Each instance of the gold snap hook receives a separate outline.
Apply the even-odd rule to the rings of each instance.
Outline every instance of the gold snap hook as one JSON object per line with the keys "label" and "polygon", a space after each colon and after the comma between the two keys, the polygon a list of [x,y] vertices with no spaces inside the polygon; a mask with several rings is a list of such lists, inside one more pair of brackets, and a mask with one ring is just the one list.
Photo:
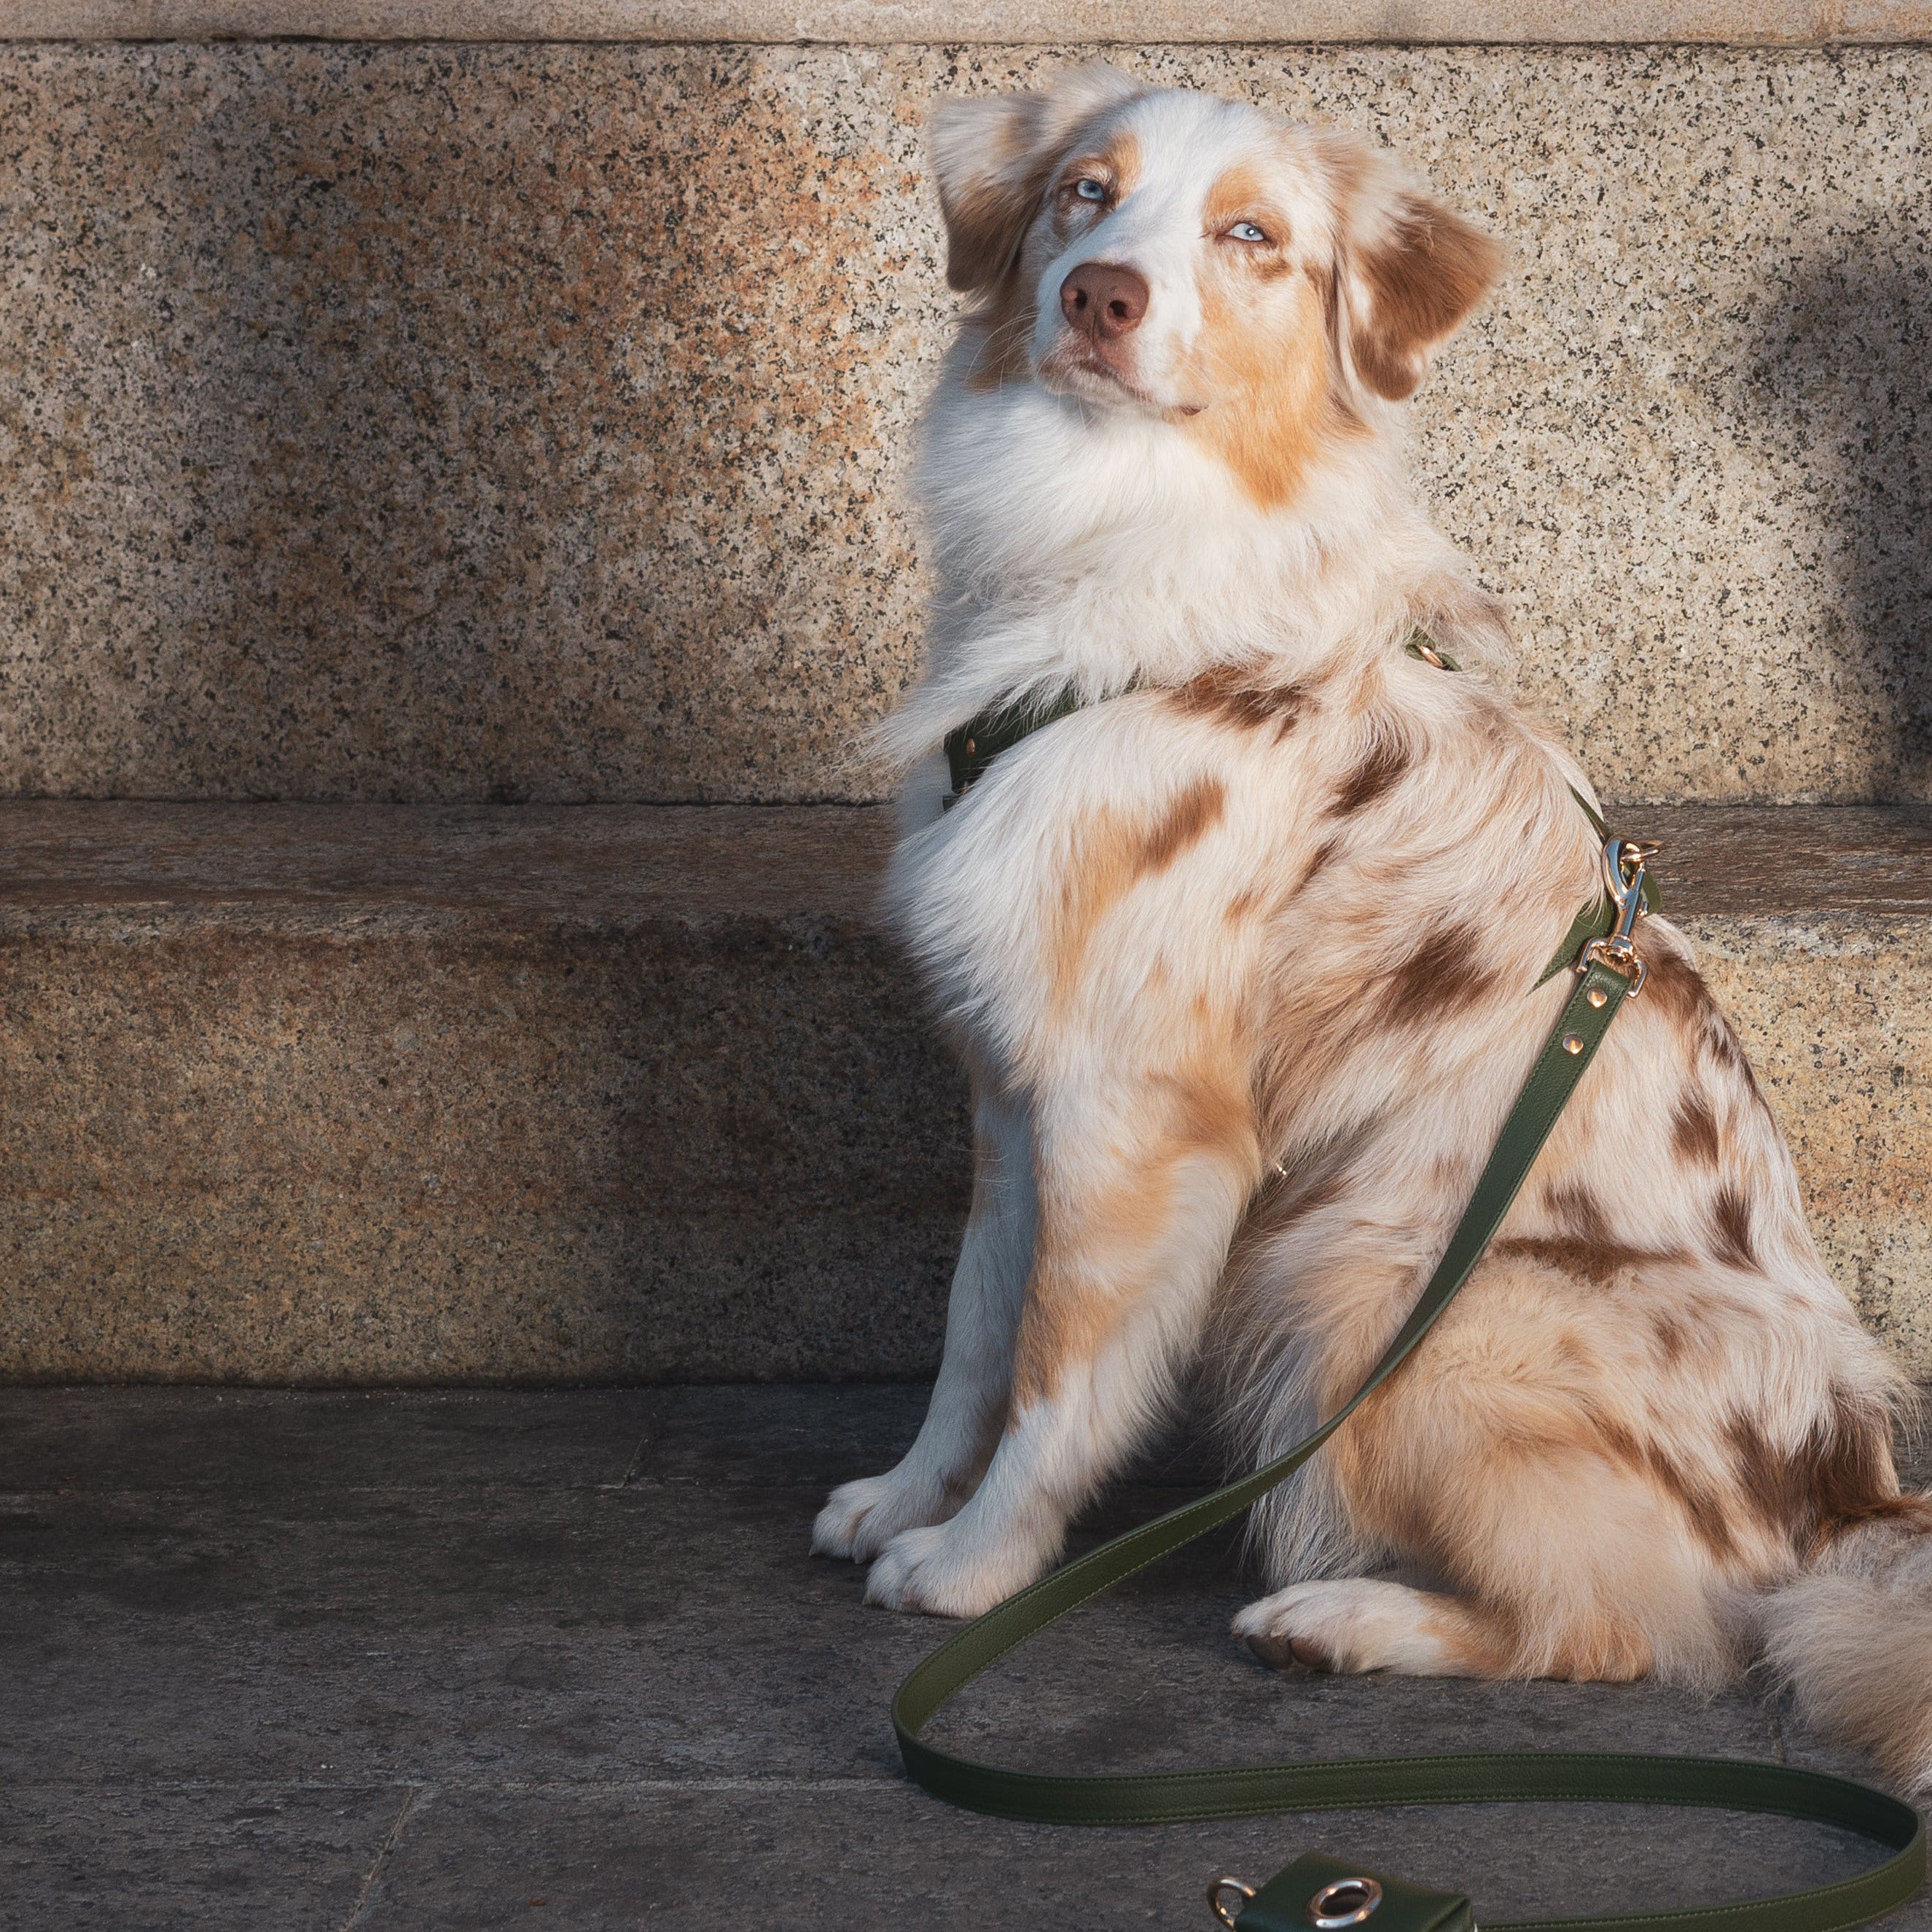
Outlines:
{"label": "gold snap hook", "polygon": [[1255,1897],[1254,1889],[1238,1880],[1226,1875],[1213,1881],[1207,1888],[1207,1898],[1216,1918],[1226,1928],[1235,1928],[1239,1907],[1231,1908],[1221,1895],[1226,1892],[1238,1894],[1243,1906]]}

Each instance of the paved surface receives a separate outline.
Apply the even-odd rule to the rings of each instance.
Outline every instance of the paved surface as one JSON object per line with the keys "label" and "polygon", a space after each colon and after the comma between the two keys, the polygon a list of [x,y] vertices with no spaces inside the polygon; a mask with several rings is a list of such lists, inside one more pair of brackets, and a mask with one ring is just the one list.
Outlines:
{"label": "paved surface", "polygon": [[[0,1927],[40,1928],[631,1927],[823,1928],[1208,1927],[1200,1888],[1219,1870],[1264,1875],[1301,1847],[1324,1845],[1473,1891],[1485,1920],[1733,1897],[1850,1871],[1859,1848],[1825,1831],[1729,1816],[1481,1808],[1088,1832],[1028,1828],[950,1813],[903,1784],[884,1718],[891,1686],[943,1628],[863,1609],[856,1572],[805,1555],[808,1521],[827,1484],[884,1466],[910,1436],[924,1395],[915,1387],[314,1394],[195,1389],[0,1390]],[[1289,1681],[1262,1672],[1224,1634],[1242,1591],[1228,1545],[1184,1559],[1048,1640],[968,1703],[952,1734],[1018,1762],[1128,1766],[1395,1750],[1549,1745],[1708,1750],[1834,1763],[1772,1707],[1737,1693],[1704,1702],[1652,1688]],[[1185,1448],[1162,1453],[1096,1514],[1096,1528],[1150,1511],[1206,1472]],[[1932,1928],[1924,1902],[1893,1923]]]}

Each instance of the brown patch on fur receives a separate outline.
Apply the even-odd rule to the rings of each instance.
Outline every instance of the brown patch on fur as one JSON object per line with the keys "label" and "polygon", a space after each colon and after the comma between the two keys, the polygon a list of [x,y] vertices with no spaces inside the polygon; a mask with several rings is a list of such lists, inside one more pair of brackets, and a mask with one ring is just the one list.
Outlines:
{"label": "brown patch on fur", "polygon": [[1502,264],[1502,252],[1494,241],[1444,206],[1420,195],[1404,192],[1371,239],[1351,242],[1347,257],[1354,272],[1349,302],[1350,346],[1356,370],[1370,387],[1390,400],[1406,399],[1419,384],[1432,351],[1457,327],[1495,279]]}
{"label": "brown patch on fur", "polygon": [[1571,1182],[1546,1186],[1544,1198],[1546,1211],[1576,1240],[1600,1247],[1618,1246],[1611,1222],[1598,1198],[1585,1183]]}
{"label": "brown patch on fur", "polygon": [[1736,1555],[1736,1540],[1719,1494],[1711,1485],[1694,1478],[1670,1457],[1654,1439],[1640,1438],[1632,1430],[1612,1419],[1586,1409],[1579,1418],[1585,1440],[1578,1446],[1595,1446],[1609,1459],[1646,1478],[1679,1509],[1691,1532],[1718,1562],[1725,1562]]}
{"label": "brown patch on fur", "polygon": [[1124,822],[1122,814],[1107,812],[1094,814],[1082,828],[1064,874],[1053,941],[1055,995],[1064,1001],[1076,986],[1093,932],[1102,919],[1138,881],[1163,868],[1210,830],[1225,812],[1225,788],[1218,779],[1204,779],[1184,788],[1151,826]]}
{"label": "brown patch on fur", "polygon": [[1718,1165],[1720,1151],[1719,1135],[1716,1118],[1706,1097],[1694,1090],[1687,1090],[1678,1102],[1673,1120],[1672,1147],[1679,1158],[1712,1168]]}
{"label": "brown patch on fur", "polygon": [[1672,1316],[1657,1313],[1652,1317],[1652,1333],[1660,1358],[1667,1367],[1679,1364],[1689,1348],[1689,1338],[1684,1325]]}
{"label": "brown patch on fur", "polygon": [[1414,762],[1414,749],[1406,738],[1393,732],[1378,733],[1368,753],[1339,787],[1333,809],[1336,816],[1352,816],[1386,794],[1399,783]]}
{"label": "brown patch on fur", "polygon": [[1644,956],[1647,970],[1643,994],[1681,1024],[1697,1018],[1702,1003],[1708,998],[1700,976],[1688,962],[1672,952],[1655,950]]}
{"label": "brown patch on fur", "polygon": [[1013,254],[1025,226],[1036,214],[1048,170],[1019,166],[1010,177],[984,176],[949,197],[942,191],[942,204],[948,230],[947,284],[961,292],[974,292],[1010,278]]}
{"label": "brown patch on fur", "polygon": [[1210,190],[1204,208],[1204,232],[1210,236],[1218,234],[1239,220],[1253,220],[1270,235],[1272,244],[1279,248],[1290,239],[1286,219],[1273,206],[1268,176],[1264,171],[1248,163],[1239,163],[1224,171]]}
{"label": "brown patch on fur", "polygon": [[1749,1203],[1735,1185],[1726,1184],[1718,1190],[1712,1205],[1713,1250],[1718,1258],[1738,1268],[1752,1270],[1757,1268]]}
{"label": "brown patch on fur", "polygon": [[1316,850],[1296,888],[1298,892],[1306,889],[1329,865],[1341,848],[1342,840],[1331,838]]}
{"label": "brown patch on fur", "polygon": [[1725,1562],[1736,1556],[1737,1544],[1720,1497],[1713,1490],[1692,1479],[1653,1442],[1647,1445],[1644,1466],[1646,1472],[1681,1508],[1693,1532],[1719,1562]]}
{"label": "brown patch on fur", "polygon": [[1483,963],[1483,935],[1473,926],[1452,921],[1430,929],[1411,956],[1384,980],[1374,1023],[1394,1028],[1437,1021],[1483,999],[1497,987],[1498,974]]}
{"label": "brown patch on fur", "polygon": [[1310,692],[1300,684],[1271,684],[1258,680],[1256,667],[1228,664],[1215,667],[1170,693],[1168,701],[1187,715],[1207,717],[1241,730],[1271,730],[1276,742],[1286,739],[1300,723],[1311,701]]}
{"label": "brown patch on fur", "polygon": [[1254,888],[1245,888],[1231,901],[1223,911],[1223,922],[1230,927],[1237,926],[1252,914],[1262,903],[1262,896]]}
{"label": "brown patch on fur", "polygon": [[1894,1520],[1932,1534],[1932,1501],[1900,1492],[1893,1460],[1889,1418],[1881,1410],[1863,1408],[1840,1396],[1829,1422],[1818,1424],[1794,1453],[1780,1450],[1749,1417],[1733,1417],[1726,1428],[1742,1494],[1765,1526],[1786,1538],[1796,1554],[1807,1558],[1846,1532],[1875,1520]]}
{"label": "brown patch on fur", "polygon": [[1644,997],[1655,996],[1658,1003],[1678,1025],[1689,1045],[1720,1072],[1737,1078],[1754,1102],[1763,1106],[1762,1094],[1736,1035],[1699,972],[1687,961],[1672,952],[1657,950],[1644,954],[1648,969]]}
{"label": "brown patch on fur", "polygon": [[1226,790],[1220,781],[1211,778],[1197,781],[1182,791],[1145,838],[1132,869],[1135,878],[1165,868],[1176,856],[1196,843],[1222,818],[1225,811]]}
{"label": "brown patch on fur", "polygon": [[1228,466],[1251,500],[1264,508],[1276,508],[1293,500],[1322,452],[1338,440],[1366,434],[1358,417],[1339,405],[1338,388],[1318,291],[1288,272],[1287,261],[1252,244],[1217,243],[1198,281],[1202,321],[1186,378],[1186,388],[1205,406],[1174,418],[1184,434],[1203,445]]}
{"label": "brown patch on fur", "polygon": [[1142,166],[1142,155],[1138,138],[1130,129],[1116,129],[1099,148],[1064,160],[1057,170],[1064,188],[1070,188],[1073,180],[1086,176],[1102,179],[1108,183],[1112,201],[1117,204],[1127,197],[1138,184]]}
{"label": "brown patch on fur", "polygon": [[1606,1286],[1627,1270],[1662,1262],[1682,1262],[1684,1258],[1679,1252],[1636,1248],[1612,1240],[1592,1240],[1575,1237],[1541,1238],[1513,1237],[1495,1242],[1491,1252],[1501,1258],[1522,1258]]}
{"label": "brown patch on fur", "polygon": [[1262,1220],[1259,1232],[1270,1235],[1279,1234],[1346,1196],[1354,1183],[1353,1172],[1346,1162],[1336,1162],[1310,1181],[1303,1181],[1299,1176],[1292,1179],[1276,1203],[1270,1205]]}

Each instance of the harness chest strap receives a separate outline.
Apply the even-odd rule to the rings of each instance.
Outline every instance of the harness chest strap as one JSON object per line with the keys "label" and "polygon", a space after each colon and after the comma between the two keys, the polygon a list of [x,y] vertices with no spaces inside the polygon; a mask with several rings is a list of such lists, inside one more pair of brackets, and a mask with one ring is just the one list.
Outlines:
{"label": "harness chest strap", "polygon": [[[1727,1905],[1560,1920],[1486,1923],[1488,1932],[1552,1932],[1567,1926],[1627,1932],[1838,1932],[1888,1911],[1915,1895],[1926,1871],[1924,1828],[1916,1811],[1898,1799],[1848,1779],[1772,1764],[1719,1758],[1603,1754],[1502,1753],[1293,1762],[1150,1774],[1061,1774],[1014,1771],[952,1754],[926,1742],[920,1733],[964,1685],[1059,1617],[1246,1509],[1306,1461],[1416,1348],[1462,1287],[1496,1231],[1556,1122],[1636,982],[1600,935],[1582,948],[1573,991],[1518,1095],[1448,1246],[1409,1316],[1354,1395],[1301,1442],[1255,1473],[1121,1535],[1007,1599],[956,1634],[913,1670],[896,1693],[892,1717],[906,1770],[926,1790],[965,1808],[1012,1818],[1072,1825],[1147,1823],[1362,1806],[1553,1800],[1698,1806],[1769,1813],[1830,1825],[1870,1839],[1891,1855],[1852,1879],[1778,1897]],[[1360,1924],[1372,1932],[1472,1932],[1471,1901],[1311,1853],[1256,1891],[1227,1879],[1209,1888],[1216,1916],[1238,1932],[1336,1932]],[[1644,902],[1642,861],[1626,881],[1622,927],[1633,926]]]}
{"label": "harness chest strap", "polygon": [[[980,714],[947,735],[943,743],[952,790],[941,798],[942,808],[949,810],[958,802],[997,758],[1034,733],[1088,706],[1088,700],[1069,689],[1044,702],[1030,699]],[[1606,890],[1581,910],[1537,983],[1542,984],[1574,962],[1582,946],[1591,940],[1606,938],[1616,929],[1620,911],[1616,899]],[[1454,658],[1438,650],[1424,633],[1418,629],[1404,646],[1408,655],[1438,668],[1458,673],[1462,667]],[[1608,826],[1586,798],[1573,787],[1570,792],[1601,840],[1608,838]],[[1644,910],[1660,911],[1661,898],[1654,880],[1646,872],[1640,877]],[[1119,696],[1139,688],[1137,679],[1124,688]]]}

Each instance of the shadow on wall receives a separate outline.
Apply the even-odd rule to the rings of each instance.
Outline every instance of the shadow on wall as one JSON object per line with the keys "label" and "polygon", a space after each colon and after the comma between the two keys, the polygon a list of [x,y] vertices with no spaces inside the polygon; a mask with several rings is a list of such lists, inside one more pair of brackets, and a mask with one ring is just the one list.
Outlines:
{"label": "shadow on wall", "polygon": [[1836,594],[1819,599],[1826,626],[1809,649],[1835,661],[1828,676],[1848,686],[1852,704],[1873,710],[1874,764],[1891,774],[1882,800],[1924,799],[1932,788],[1932,465],[1931,286],[1924,272],[1881,254],[1862,253],[1853,260],[1798,263],[1780,298],[1768,305],[1740,386],[1742,410],[1769,443],[1778,502],[1804,500],[1810,514],[1793,527],[1816,532],[1809,555],[1791,544],[1780,566],[1824,573]]}
{"label": "shadow on wall", "polygon": [[0,790],[122,796],[574,800],[837,796],[832,754],[897,683],[918,616],[910,551],[885,507],[895,492],[874,421],[872,338],[901,323],[854,268],[892,252],[872,232],[883,155],[831,155],[730,50],[170,44],[6,51],[0,73]]}

